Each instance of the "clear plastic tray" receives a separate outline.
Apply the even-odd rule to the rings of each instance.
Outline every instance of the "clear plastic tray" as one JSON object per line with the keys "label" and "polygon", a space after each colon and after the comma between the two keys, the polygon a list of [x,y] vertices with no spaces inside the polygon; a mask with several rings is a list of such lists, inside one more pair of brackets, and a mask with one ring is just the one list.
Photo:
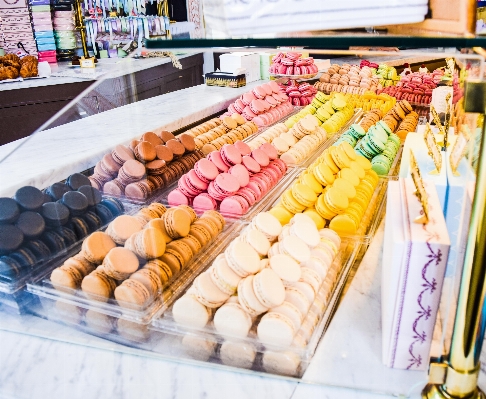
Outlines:
{"label": "clear plastic tray", "polygon": [[[29,270],[15,278],[11,278],[0,275],[0,303],[4,303],[9,306],[14,302],[18,303],[18,306],[22,307],[24,299],[20,300],[23,296],[18,293],[24,289],[27,283],[34,280],[48,269],[50,264],[62,258],[65,258],[67,254],[71,252],[76,246],[80,245],[81,240],[74,243],[55,254],[48,260],[42,261],[37,263]],[[138,211],[139,207],[133,204],[123,202],[124,210],[121,214],[130,214]],[[103,198],[108,198],[108,196],[103,196]],[[106,229],[106,225],[101,227]]]}
{"label": "clear plastic tray", "polygon": [[[221,213],[226,217],[230,219],[250,220],[266,206],[268,202],[273,200],[276,196],[280,196],[281,194],[294,179],[296,174],[298,171],[293,168],[288,168],[286,173],[268,193],[259,201],[249,208],[246,214],[242,215],[238,215],[229,213]],[[164,190],[158,197],[154,198],[154,200],[168,206],[168,196],[171,191],[177,187],[177,181]],[[195,208],[197,212],[200,210]]]}
{"label": "clear plastic tray", "polygon": [[36,295],[79,307],[88,310],[93,310],[113,317],[135,322],[141,324],[148,324],[156,313],[163,311],[172,303],[175,293],[179,292],[181,288],[186,286],[199,274],[201,269],[217,255],[219,247],[226,244],[233,230],[239,230],[242,226],[242,222],[226,218],[226,223],[223,231],[194,257],[177,276],[174,276],[167,286],[159,294],[154,301],[143,306],[130,306],[130,308],[121,307],[116,299],[110,298],[106,302],[93,300],[85,296],[81,289],[72,289],[66,288],[62,291],[55,289],[50,280],[50,273],[57,267],[63,264],[66,259],[78,253],[81,248],[81,242],[74,248],[69,255],[52,262],[46,270],[31,282],[27,284],[27,290]]}
{"label": "clear plastic tray", "polygon": [[[204,329],[192,329],[181,326],[175,323],[170,308],[162,316],[153,319],[152,328],[156,331],[177,337],[182,350],[181,356],[223,365],[249,369],[256,371],[287,375],[295,377],[302,376],[314,353],[321,337],[327,328],[336,309],[341,294],[351,269],[363,243],[359,241],[346,239],[342,241],[340,250],[331,267],[338,271],[337,275],[328,292],[325,284],[322,285],[315,299],[303,321],[302,325],[308,324],[312,327],[312,331],[305,346],[290,345],[285,347],[264,345],[257,339],[254,326],[250,332],[249,336],[244,339],[219,335],[214,328],[211,321]],[[290,363],[295,366],[291,368],[265,365],[265,357],[281,359],[285,363]],[[222,354],[221,347],[224,343],[237,348],[231,351],[231,360]],[[254,358],[251,362],[247,357],[253,352]],[[159,344],[153,349],[158,352]],[[241,357],[238,357],[239,352],[241,348]],[[185,293],[181,291],[180,296]]]}

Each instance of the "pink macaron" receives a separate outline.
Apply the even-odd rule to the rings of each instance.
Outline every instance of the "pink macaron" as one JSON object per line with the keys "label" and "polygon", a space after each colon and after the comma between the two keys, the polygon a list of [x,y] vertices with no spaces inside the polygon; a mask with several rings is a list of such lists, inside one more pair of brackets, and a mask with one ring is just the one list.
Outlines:
{"label": "pink macaron", "polygon": [[183,175],[178,181],[178,190],[182,193],[187,197],[194,197],[203,191],[195,190],[194,190],[188,185],[187,180],[187,175]]}
{"label": "pink macaron", "polygon": [[249,106],[246,106],[243,111],[242,115],[245,119],[249,121],[254,119],[257,115],[253,112]]}
{"label": "pink macaron", "polygon": [[178,189],[173,189],[168,195],[168,202],[170,206],[188,205],[190,204],[190,200]]}
{"label": "pink macaron", "polygon": [[266,83],[260,86],[265,92],[267,96],[272,94],[273,90],[270,84],[268,83]]}
{"label": "pink macaron", "polygon": [[251,189],[255,194],[257,198],[257,201],[259,201],[262,197],[264,193],[263,188],[263,187],[258,180],[253,180],[251,177],[250,180],[248,184],[245,188],[247,189]]}
{"label": "pink macaron", "polygon": [[252,151],[251,155],[254,160],[260,164],[260,166],[266,166],[269,164],[270,160],[269,156],[262,150],[258,148]]}
{"label": "pink macaron", "polygon": [[240,187],[245,187],[249,182],[250,177],[249,172],[246,167],[241,164],[236,164],[238,165],[235,165],[230,168],[228,173],[232,175],[238,182]]}
{"label": "pink macaron", "polygon": [[243,156],[247,155],[251,153],[251,149],[249,146],[249,145],[242,141],[238,141],[234,143],[234,146],[239,150],[241,155]]}
{"label": "pink macaron", "polygon": [[260,164],[256,161],[250,156],[243,156],[242,159],[242,163],[252,175],[253,174],[260,172],[261,168]]}
{"label": "pink macaron", "polygon": [[194,191],[201,193],[207,190],[208,184],[199,178],[193,168],[186,175],[186,182],[189,187]]}
{"label": "pink macaron", "polygon": [[280,88],[278,84],[274,81],[273,80],[269,82],[268,85],[270,85],[272,89],[273,93],[278,93],[280,92]]}
{"label": "pink macaron", "polygon": [[205,193],[200,194],[194,198],[193,203],[193,207],[196,209],[205,211],[208,210],[216,210],[217,208],[217,203],[209,194]]}
{"label": "pink macaron", "polygon": [[247,201],[243,197],[236,195],[225,198],[220,205],[220,212],[224,214],[231,215],[236,215],[240,216],[245,214],[249,210],[249,205]]}
{"label": "pink macaron", "polygon": [[218,176],[219,172],[216,166],[212,162],[207,159],[203,158],[196,162],[194,166],[194,170],[197,176],[204,182],[208,183],[214,180]]}
{"label": "pink macaron", "polygon": [[265,90],[262,86],[258,86],[252,89],[252,93],[254,94],[257,99],[263,99],[267,95]]}
{"label": "pink macaron", "polygon": [[278,158],[278,154],[277,151],[274,146],[269,143],[264,143],[258,148],[261,150],[265,152],[271,161]]}
{"label": "pink macaron", "polygon": [[241,114],[243,111],[245,107],[245,105],[241,99],[237,99],[233,104],[236,111]]}
{"label": "pink macaron", "polygon": [[229,166],[225,164],[223,160],[219,151],[214,151],[210,153],[209,153],[206,158],[214,164],[217,168],[219,172],[227,172],[229,168]]}
{"label": "pink macaron", "polygon": [[236,195],[238,195],[244,198],[248,203],[250,207],[254,205],[257,201],[257,194],[251,189],[247,187],[242,187],[237,191]]}
{"label": "pink macaron", "polygon": [[223,196],[228,196],[236,193],[240,187],[238,180],[236,180],[234,176],[228,173],[223,173],[218,175],[214,182],[214,190],[219,194]]}
{"label": "pink macaron", "polygon": [[230,167],[237,164],[240,164],[242,160],[241,154],[239,150],[234,145],[228,144],[226,144],[221,148],[220,153],[221,157],[224,163]]}
{"label": "pink macaron", "polygon": [[221,201],[227,196],[220,193],[217,191],[216,190],[214,186],[214,181],[210,183],[207,190],[207,194],[213,198],[215,200],[220,202]]}
{"label": "pink macaron", "polygon": [[256,99],[255,95],[251,92],[246,92],[248,93],[244,93],[240,98],[240,99],[246,107],[247,106],[251,103],[252,100]]}

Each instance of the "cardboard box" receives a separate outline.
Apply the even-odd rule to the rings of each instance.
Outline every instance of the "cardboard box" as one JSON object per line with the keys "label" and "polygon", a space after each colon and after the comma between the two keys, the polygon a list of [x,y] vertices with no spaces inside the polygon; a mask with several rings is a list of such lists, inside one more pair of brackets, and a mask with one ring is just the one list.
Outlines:
{"label": "cardboard box", "polygon": [[259,80],[261,79],[260,70],[260,58],[259,54],[244,52],[239,53],[227,53],[220,55],[220,72],[234,74],[240,69],[246,69],[246,82],[248,83]]}
{"label": "cardboard box", "polygon": [[429,204],[429,222],[425,224],[414,223],[414,219],[421,214],[421,205],[414,193],[415,187],[411,178],[401,178],[397,181],[389,181],[385,229],[385,237],[382,267],[382,329],[383,333],[382,348],[382,360],[385,365],[392,368],[415,370],[427,370],[432,339],[441,293],[450,245],[450,241],[435,185],[430,181],[424,181]]}

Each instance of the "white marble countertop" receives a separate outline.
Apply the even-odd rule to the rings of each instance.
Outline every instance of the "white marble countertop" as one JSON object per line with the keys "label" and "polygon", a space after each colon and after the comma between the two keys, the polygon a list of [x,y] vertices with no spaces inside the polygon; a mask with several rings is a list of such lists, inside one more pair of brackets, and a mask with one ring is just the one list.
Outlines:
{"label": "white marble countertop", "polygon": [[240,88],[224,88],[200,85],[162,95],[127,105],[53,128],[36,133],[26,138],[0,146],[0,196],[12,196],[20,186],[29,185],[44,188],[67,177],[73,173],[82,171],[95,165],[104,154],[112,150],[116,145],[128,143],[148,131],[176,130],[227,108],[230,103],[241,94],[262,83],[262,81],[257,81]]}
{"label": "white marble countertop", "polygon": [[[81,82],[92,81],[101,78],[115,78],[121,76],[128,75],[136,72],[172,62],[170,58],[157,58],[137,59],[129,57],[125,58],[114,58],[100,59],[95,69],[84,69],[68,66],[67,63],[59,63],[57,67],[53,67],[53,76],[45,78],[33,79],[29,79],[19,82],[0,83],[0,91],[23,89],[37,87],[66,84]],[[178,54],[177,56],[183,64],[183,59],[197,53]]]}

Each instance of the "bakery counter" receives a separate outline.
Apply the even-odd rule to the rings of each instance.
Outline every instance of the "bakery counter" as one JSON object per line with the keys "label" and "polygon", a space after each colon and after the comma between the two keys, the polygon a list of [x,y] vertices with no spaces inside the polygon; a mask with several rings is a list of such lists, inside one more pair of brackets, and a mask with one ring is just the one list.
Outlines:
{"label": "bakery counter", "polygon": [[[157,354],[126,347],[32,316],[12,316],[2,313],[0,320],[0,338],[3,343],[0,358],[3,368],[0,378],[0,395],[4,397],[41,398],[47,396],[54,399],[69,396],[74,399],[79,397],[100,398],[138,397],[153,398],[221,398],[230,396],[236,399],[259,397],[285,399],[302,399],[310,397],[341,399],[355,398],[362,399],[402,397],[418,398],[427,378],[426,372],[409,371],[389,369],[381,363],[381,301],[380,297],[381,261],[384,233],[383,223],[377,233],[315,354],[302,380],[280,378],[267,374],[246,373],[230,368],[212,368],[207,364],[195,362],[191,364]],[[43,374],[28,372],[33,369],[43,370]],[[480,385],[484,386],[485,375],[481,374]]]}
{"label": "bakery counter", "polygon": [[83,171],[91,167],[118,144],[126,144],[148,131],[177,130],[223,110],[241,94],[262,83],[257,81],[240,88],[224,88],[199,85],[126,105],[66,124],[39,132],[31,136],[0,147],[0,196],[10,196],[22,185],[32,185],[41,189],[65,178],[73,173]]}
{"label": "bakery counter", "polygon": [[175,69],[170,58],[135,59],[130,58],[101,60],[94,70],[75,68],[61,64],[51,77],[0,84],[0,124],[4,128],[0,132],[0,145],[29,135],[56,114],[87,89],[98,79],[103,78],[96,87],[92,87],[83,97],[78,99],[77,104],[50,125],[52,127],[138,101],[203,83],[203,53],[191,53],[178,55],[183,69]]}

